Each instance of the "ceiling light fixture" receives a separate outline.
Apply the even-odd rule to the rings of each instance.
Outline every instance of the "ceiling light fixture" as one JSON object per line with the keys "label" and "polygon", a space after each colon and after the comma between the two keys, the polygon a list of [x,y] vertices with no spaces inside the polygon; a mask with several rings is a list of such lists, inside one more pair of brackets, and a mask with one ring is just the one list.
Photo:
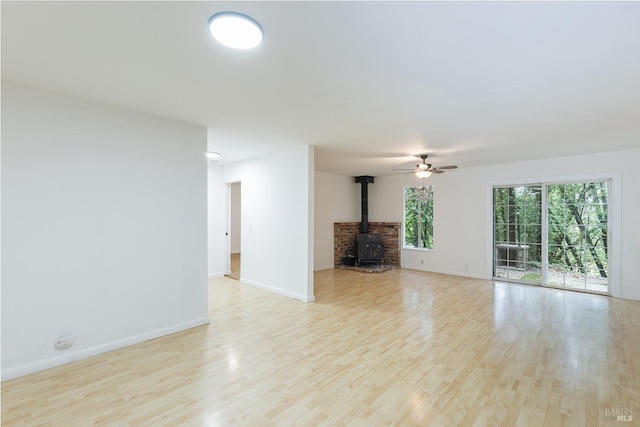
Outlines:
{"label": "ceiling light fixture", "polygon": [[211,34],[217,41],[226,46],[236,49],[250,49],[259,45],[263,39],[263,32],[261,26],[252,18],[243,14],[235,12],[221,12],[213,15],[209,20],[209,30]]}
{"label": "ceiling light fixture", "polygon": [[428,178],[432,173],[431,171],[423,170],[418,170],[415,172],[417,177],[424,179]]}
{"label": "ceiling light fixture", "polygon": [[207,159],[212,160],[217,159],[220,157],[220,153],[216,152],[207,152],[206,155]]}

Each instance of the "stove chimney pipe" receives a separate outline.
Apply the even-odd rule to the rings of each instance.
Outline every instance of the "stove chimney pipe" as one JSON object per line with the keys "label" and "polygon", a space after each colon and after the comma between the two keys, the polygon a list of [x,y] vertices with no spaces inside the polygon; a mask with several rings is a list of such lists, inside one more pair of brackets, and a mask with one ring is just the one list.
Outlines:
{"label": "stove chimney pipe", "polygon": [[374,176],[355,176],[355,182],[361,184],[361,219],[362,217],[360,228],[362,234],[368,234],[368,188],[367,186],[369,183],[374,184]]}

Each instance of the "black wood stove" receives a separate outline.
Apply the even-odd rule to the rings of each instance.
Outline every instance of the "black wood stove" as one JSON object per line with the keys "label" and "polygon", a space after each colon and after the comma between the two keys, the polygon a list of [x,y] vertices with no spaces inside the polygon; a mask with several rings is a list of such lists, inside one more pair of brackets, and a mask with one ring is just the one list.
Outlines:
{"label": "black wood stove", "polygon": [[361,219],[360,229],[361,233],[356,236],[355,249],[356,247],[356,264],[359,266],[365,263],[383,264],[384,260],[384,248],[382,236],[379,234],[368,234],[368,189],[367,185],[374,182],[374,176],[359,176],[355,178],[355,182],[361,184]]}
{"label": "black wood stove", "polygon": [[381,234],[360,234],[356,236],[356,262],[358,266],[362,265],[364,263],[368,263],[383,264],[384,260],[384,248]]}

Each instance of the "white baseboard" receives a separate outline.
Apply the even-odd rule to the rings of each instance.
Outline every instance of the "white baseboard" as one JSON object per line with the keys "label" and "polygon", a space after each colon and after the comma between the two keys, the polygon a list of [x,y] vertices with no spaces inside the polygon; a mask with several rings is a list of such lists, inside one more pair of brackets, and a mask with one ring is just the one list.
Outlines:
{"label": "white baseboard", "polygon": [[242,277],[238,280],[242,283],[262,289],[281,295],[299,300],[305,302],[313,302],[316,298],[312,295],[302,295],[268,285],[258,282],[246,279]]}
{"label": "white baseboard", "polygon": [[631,300],[640,301],[640,295],[625,293],[623,292],[620,296],[620,298],[625,299]]}
{"label": "white baseboard", "polygon": [[314,268],[314,271],[319,271],[333,269],[336,267],[332,264],[330,265],[328,265],[318,266]]}
{"label": "white baseboard", "polygon": [[223,277],[225,274],[223,272],[219,272],[217,273],[213,273],[208,275],[208,277],[209,279],[214,278]]}
{"label": "white baseboard", "polygon": [[119,349],[153,339],[179,332],[196,327],[209,324],[209,317],[202,318],[155,330],[85,349],[59,356],[7,369],[1,371],[1,380],[3,381],[19,377],[54,367],[80,360],[103,353]]}

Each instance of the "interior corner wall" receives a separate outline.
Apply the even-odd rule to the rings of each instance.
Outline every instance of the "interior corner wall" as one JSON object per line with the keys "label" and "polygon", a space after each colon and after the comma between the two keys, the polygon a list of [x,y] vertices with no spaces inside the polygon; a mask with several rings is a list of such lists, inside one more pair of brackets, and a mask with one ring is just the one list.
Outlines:
{"label": "interior corner wall", "polygon": [[361,185],[354,182],[354,178],[350,176],[345,176],[316,171],[315,176],[315,252],[314,267],[315,271],[334,268],[334,222],[360,222],[360,191]]}
{"label": "interior corner wall", "polygon": [[[196,326],[208,323],[207,300],[206,133],[204,128],[19,86],[2,81],[2,379],[8,379]],[[62,331],[73,331],[75,344],[65,350],[56,350],[53,345]]]}
{"label": "interior corner wall", "polygon": [[314,188],[313,183],[314,173],[312,165],[314,150],[313,146],[297,146],[275,153],[223,166],[223,179],[224,183],[241,182],[241,239],[242,257],[241,282],[265,289],[307,302],[313,301],[313,268],[309,258],[313,248],[313,223]]}
{"label": "interior corner wall", "polygon": [[226,255],[226,242],[224,237],[226,232],[226,216],[224,210],[226,203],[226,187],[222,181],[222,170],[221,166],[209,160],[208,165],[208,208],[207,212],[208,228],[208,278],[224,276],[225,272],[225,267],[224,258]]}
{"label": "interior corner wall", "polygon": [[[488,193],[492,182],[508,183],[539,182],[542,178],[562,180],[593,176],[616,175],[620,177],[620,194],[611,195],[619,198],[619,211],[613,214],[619,216],[621,233],[615,238],[619,246],[612,245],[612,250],[617,251],[618,267],[611,277],[619,282],[620,298],[640,300],[640,265],[637,261],[640,257],[640,200],[636,190],[640,184],[640,150],[631,150],[477,167],[463,168],[440,175],[432,175],[427,182],[434,186],[434,250],[402,249],[402,267],[406,268],[488,279],[491,275],[490,265],[492,257],[490,237],[490,210]],[[377,178],[369,193],[369,221],[402,221],[403,211],[403,187],[423,184],[412,175],[397,175]]]}

